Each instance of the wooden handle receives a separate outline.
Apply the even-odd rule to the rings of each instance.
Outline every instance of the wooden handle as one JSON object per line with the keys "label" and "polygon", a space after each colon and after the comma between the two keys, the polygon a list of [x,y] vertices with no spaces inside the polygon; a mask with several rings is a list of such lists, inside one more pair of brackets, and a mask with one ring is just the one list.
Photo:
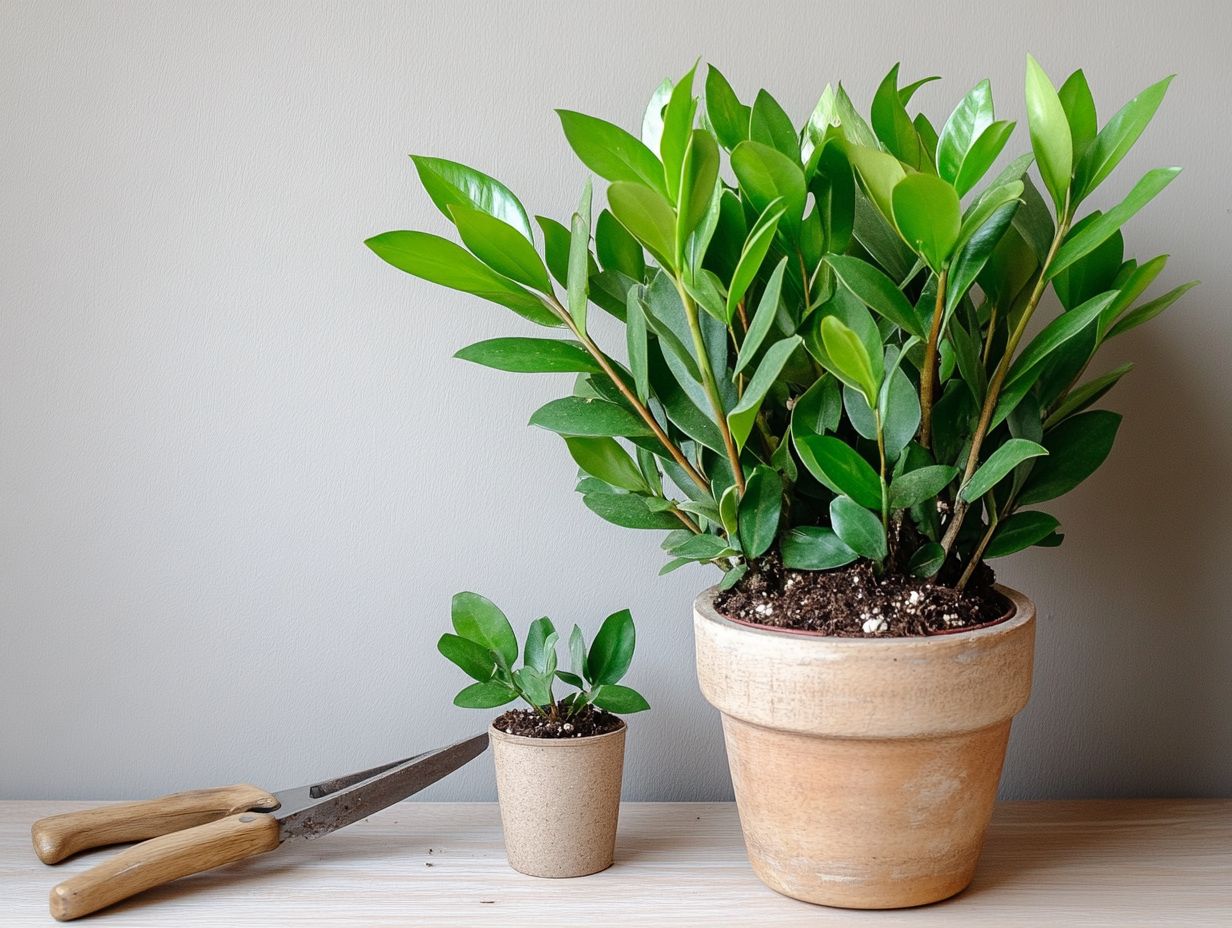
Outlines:
{"label": "wooden handle", "polygon": [[279,827],[275,818],[268,813],[246,812],[143,842],[88,870],[64,881],[51,890],[50,911],[55,920],[66,921],[87,915],[141,892],[191,874],[203,872],[272,850],[279,845]]}
{"label": "wooden handle", "polygon": [[197,826],[247,810],[271,810],[277,808],[278,800],[268,792],[246,783],[231,786],[182,792],[150,800],[110,805],[80,812],[73,812],[43,818],[33,824],[31,834],[36,854],[45,864],[55,864],[83,850],[108,845],[140,841]]}

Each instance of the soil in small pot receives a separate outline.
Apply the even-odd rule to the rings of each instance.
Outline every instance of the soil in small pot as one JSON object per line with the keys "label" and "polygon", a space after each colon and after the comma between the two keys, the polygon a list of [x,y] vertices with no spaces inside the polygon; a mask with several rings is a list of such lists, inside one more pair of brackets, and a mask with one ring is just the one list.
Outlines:
{"label": "soil in small pot", "polygon": [[714,602],[716,609],[728,618],[759,625],[819,633],[827,636],[880,638],[934,635],[992,623],[1007,616],[1012,606],[994,587],[994,572],[983,563],[962,593],[940,583],[901,575],[876,576],[870,562],[861,560],[843,568],[826,571],[802,571],[785,568],[775,554],[761,558],[731,590],[719,593]]}
{"label": "soil in small pot", "polygon": [[568,710],[563,701],[557,705],[558,719],[546,717],[529,708],[513,709],[504,713],[493,722],[494,727],[508,734],[526,737],[552,739],[578,738],[606,734],[619,730],[623,722],[618,716],[590,705],[585,706],[570,718],[565,717]]}

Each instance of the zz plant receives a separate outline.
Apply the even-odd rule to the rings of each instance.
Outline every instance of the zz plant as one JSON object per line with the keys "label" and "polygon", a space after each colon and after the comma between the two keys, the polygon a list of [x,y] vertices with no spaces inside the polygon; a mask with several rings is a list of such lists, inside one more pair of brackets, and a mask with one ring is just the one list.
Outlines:
{"label": "zz plant", "polygon": [[[392,231],[366,242],[381,258],[407,273],[493,301],[567,338],[501,337],[466,346],[457,356],[502,371],[575,374],[572,392],[537,409],[530,422],[559,434],[579,468],[582,499],[599,517],[629,528],[666,530],[667,571],[694,561],[720,565],[728,587],[757,559],[776,549],[789,568],[827,571],[866,557],[877,568],[965,587],[981,560],[1061,542],[1057,519],[1038,507],[1073,489],[1104,462],[1121,416],[1093,407],[1131,367],[1086,376],[1100,347],[1170,307],[1192,284],[1143,300],[1168,258],[1126,259],[1120,227],[1173,180],[1178,168],[1151,169],[1108,211],[1082,208],[1135,144],[1163,99],[1170,77],[1146,88],[1100,127],[1085,74],[1076,70],[1058,89],[1028,56],[1025,89],[1031,151],[994,170],[1016,126],[996,118],[988,80],[972,87],[937,131],[925,114],[908,112],[916,91],[932,78],[901,84],[897,65],[881,82],[865,120],[842,87],[827,87],[802,130],[766,90],[744,104],[717,68],[707,70],[702,98],[694,96],[695,71],[655,90],[638,137],[596,117],[559,110],[566,140],[588,169],[606,181],[606,208],[596,208],[589,181],[568,224],[537,216],[537,232],[516,196],[487,174],[437,157],[412,157],[428,196],[455,226],[462,246],[427,232]],[[620,322],[624,345],[601,349],[590,316],[592,304]],[[1033,162],[1043,185],[1041,195],[1029,172]]]}
{"label": "zz plant", "polygon": [[[529,625],[522,652],[523,666],[515,669],[520,649],[510,621],[493,602],[474,592],[460,592],[453,597],[451,615],[455,634],[444,634],[438,641],[438,651],[476,681],[457,693],[453,704],[467,708],[493,708],[521,699],[538,715],[552,721],[568,721],[589,704],[617,714],[630,714],[650,708],[641,693],[619,683],[629,669],[635,646],[635,626],[627,608],[606,618],[588,651],[582,630],[574,624],[568,642],[572,670],[558,668],[558,634],[549,618],[541,616]],[[557,701],[553,681],[561,682],[577,690]]]}

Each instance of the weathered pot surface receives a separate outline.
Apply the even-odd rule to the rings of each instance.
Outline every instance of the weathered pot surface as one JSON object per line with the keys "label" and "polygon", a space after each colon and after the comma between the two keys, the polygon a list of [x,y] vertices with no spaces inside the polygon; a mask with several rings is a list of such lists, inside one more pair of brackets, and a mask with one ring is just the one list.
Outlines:
{"label": "weathered pot surface", "polygon": [[1015,608],[1008,620],[939,636],[873,639],[795,635],[731,621],[714,610],[715,587],[698,596],[694,611],[699,683],[706,698],[721,711],[734,789],[750,860],[759,877],[778,892],[810,902],[853,908],[895,908],[936,902],[964,889],[972,878],[994,802],[1012,717],[1026,704],[1031,686],[1035,608],[1023,594],[998,586]]}
{"label": "weathered pot surface", "polygon": [[623,721],[617,731],[579,738],[535,738],[508,734],[490,725],[489,733],[494,759],[501,819],[508,860],[513,869],[532,876],[552,878],[578,877],[604,870],[613,863],[622,780],[626,725]]}

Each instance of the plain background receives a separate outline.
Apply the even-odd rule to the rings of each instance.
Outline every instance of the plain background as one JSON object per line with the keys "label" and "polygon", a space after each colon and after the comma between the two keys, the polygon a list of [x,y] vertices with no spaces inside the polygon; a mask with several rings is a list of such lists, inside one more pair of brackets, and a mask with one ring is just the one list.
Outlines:
{"label": "plain background", "polygon": [[[802,123],[826,82],[842,78],[862,108],[888,66],[901,59],[905,79],[942,73],[917,99],[938,125],[971,84],[990,76],[1000,115],[1021,119],[1024,55],[1032,50],[1056,82],[1085,66],[1104,120],[1137,91],[1166,73],[1180,73],[1154,125],[1092,205],[1109,206],[1150,166],[1181,164],[1185,173],[1127,229],[1130,255],[1174,254],[1155,293],[1195,277],[1204,283],[1160,321],[1114,342],[1099,362],[1138,364],[1106,404],[1127,414],[1114,455],[1094,479],[1053,506],[1068,540],[997,564],[1003,580],[1035,597],[1041,614],[1034,699],[1015,725],[1002,793],[1012,797],[1232,795],[1232,663],[1229,373],[1232,228],[1226,48],[1232,22],[1227,3],[701,3],[176,3],[3,3],[0,13],[0,675],[0,798],[119,798],[245,780],[276,788],[409,754],[483,729],[489,715],[451,707],[463,676],[434,652],[455,590],[476,589],[503,605],[520,628],[540,613],[594,631],[605,614],[628,605],[638,621],[639,651],[631,678],[655,709],[632,720],[626,798],[711,800],[731,795],[717,715],[696,692],[690,623],[691,597],[717,577],[698,567],[659,579],[658,534],[621,530],[592,517],[572,490],[574,469],[557,437],[525,426],[537,405],[569,390],[568,379],[501,374],[451,359],[453,351],[480,338],[536,332],[508,311],[404,276],[375,259],[361,240],[389,228],[446,229],[415,179],[407,152],[448,156],[500,176],[534,212],[567,217],[586,175],[565,143],[552,107],[572,107],[636,128],[652,88],[701,59],[718,63],[746,101],[766,85]],[[495,791],[487,758],[432,789],[432,798],[490,799]],[[1029,146],[1021,124],[1009,149]]]}

